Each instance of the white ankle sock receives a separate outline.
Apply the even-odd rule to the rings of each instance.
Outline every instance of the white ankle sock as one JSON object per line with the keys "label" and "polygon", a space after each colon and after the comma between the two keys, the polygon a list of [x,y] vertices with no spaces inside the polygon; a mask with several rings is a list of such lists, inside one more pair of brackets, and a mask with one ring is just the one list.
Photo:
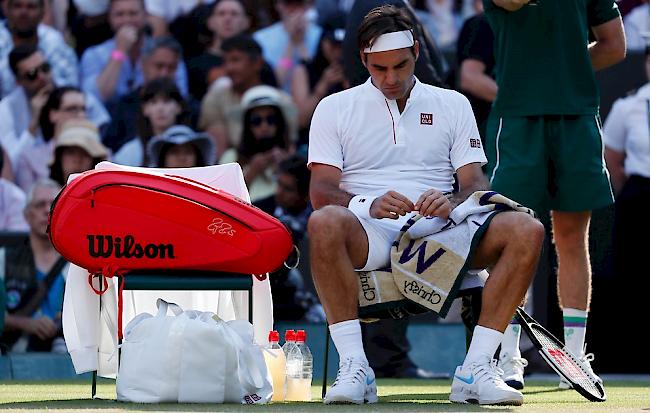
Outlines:
{"label": "white ankle sock", "polygon": [[348,320],[333,324],[329,326],[330,333],[339,355],[340,360],[347,358],[360,358],[367,361],[363,345],[359,319],[354,320]]}
{"label": "white ankle sock", "polygon": [[519,346],[521,331],[521,327],[518,322],[514,317],[506,328],[501,345],[501,350],[500,357],[507,353],[510,358],[515,357],[521,357]]}
{"label": "white ankle sock", "polygon": [[586,331],[586,327],[588,312],[583,310],[568,308],[564,308],[563,311],[564,335],[566,347],[577,356],[583,356]]}
{"label": "white ankle sock", "polygon": [[463,366],[469,366],[474,362],[487,358],[490,360],[494,358],[494,355],[503,338],[503,333],[492,329],[477,325],[474,330],[471,342]]}

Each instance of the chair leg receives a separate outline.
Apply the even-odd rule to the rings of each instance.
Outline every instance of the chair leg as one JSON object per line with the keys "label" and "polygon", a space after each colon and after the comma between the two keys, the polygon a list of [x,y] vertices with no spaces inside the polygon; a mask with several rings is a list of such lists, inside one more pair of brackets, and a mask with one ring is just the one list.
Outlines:
{"label": "chair leg", "polygon": [[327,321],[325,324],[325,328],[326,332],[325,337],[325,347],[324,362],[323,371],[322,398],[324,399],[326,394],[327,386],[328,365],[329,353],[330,334]]}
{"label": "chair leg", "polygon": [[253,324],[253,296],[252,285],[248,290],[248,318],[250,323]]}
{"label": "chair leg", "polygon": [[97,374],[97,371],[93,371],[92,374],[91,393],[91,399],[94,399],[96,395]]}
{"label": "chair leg", "polygon": [[[91,391],[91,399],[94,399],[97,393],[97,370],[96,370],[92,372]],[[101,273],[99,276],[99,292],[103,291],[103,276]],[[101,295],[98,296],[99,306],[99,312],[101,318],[102,304],[101,299]]]}

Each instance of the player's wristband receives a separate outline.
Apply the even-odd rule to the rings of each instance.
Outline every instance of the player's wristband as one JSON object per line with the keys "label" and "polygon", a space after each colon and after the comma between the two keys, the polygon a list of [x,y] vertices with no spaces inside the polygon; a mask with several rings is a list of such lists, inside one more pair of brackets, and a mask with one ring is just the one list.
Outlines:
{"label": "player's wristband", "polygon": [[125,53],[119,50],[116,49],[111,52],[111,59],[121,62],[124,62],[127,58],[127,57]]}
{"label": "player's wristband", "polygon": [[361,218],[372,218],[370,214],[370,209],[373,202],[377,197],[376,196],[360,195],[355,195],[350,201],[347,208]]}

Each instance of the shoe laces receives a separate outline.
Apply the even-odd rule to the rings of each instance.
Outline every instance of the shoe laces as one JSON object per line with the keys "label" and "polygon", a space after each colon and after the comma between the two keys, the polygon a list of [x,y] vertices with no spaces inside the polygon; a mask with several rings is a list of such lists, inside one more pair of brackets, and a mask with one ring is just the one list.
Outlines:
{"label": "shoe laces", "polygon": [[504,373],[502,369],[498,367],[498,362],[496,359],[492,359],[489,363],[476,363],[473,368],[473,373],[476,377],[486,381],[499,382],[503,381],[502,377]]}
{"label": "shoe laces", "polygon": [[339,384],[346,384],[365,383],[366,374],[367,375],[364,362],[353,358],[346,358],[340,362],[337,376],[332,386],[333,387]]}
{"label": "shoe laces", "polygon": [[501,366],[502,366],[503,370],[510,370],[515,368],[522,369],[523,369],[528,366],[528,361],[525,359],[521,357],[512,357],[503,362]]}
{"label": "shoe laces", "polygon": [[584,355],[580,356],[580,360],[584,363],[589,372],[593,375],[602,383],[602,379],[597,375],[596,375],[591,366],[591,362],[593,361],[595,357],[593,353],[586,353],[586,342],[583,348],[583,354]]}
{"label": "shoe laces", "polygon": [[583,347],[582,355],[580,356],[580,360],[583,362],[588,366],[592,373],[594,372],[591,368],[591,364],[590,364],[594,359],[595,357],[593,353],[586,353],[586,349],[587,345],[586,342]]}
{"label": "shoe laces", "polygon": [[595,374],[591,366],[591,363],[594,359],[595,358],[593,353],[587,353],[589,354],[584,354],[584,355],[580,357],[580,359],[585,365],[589,371],[590,373]]}

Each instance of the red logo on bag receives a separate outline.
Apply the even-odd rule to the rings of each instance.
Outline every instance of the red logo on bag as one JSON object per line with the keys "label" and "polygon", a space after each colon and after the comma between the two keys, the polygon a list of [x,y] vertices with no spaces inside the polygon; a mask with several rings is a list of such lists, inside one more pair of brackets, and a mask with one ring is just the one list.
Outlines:
{"label": "red logo on bag", "polygon": [[226,222],[220,218],[214,218],[211,224],[206,228],[213,234],[222,234],[232,236],[237,232],[233,229],[232,230],[232,225]]}
{"label": "red logo on bag", "polygon": [[424,125],[432,125],[433,123],[433,115],[430,113],[421,113],[420,123]]}

